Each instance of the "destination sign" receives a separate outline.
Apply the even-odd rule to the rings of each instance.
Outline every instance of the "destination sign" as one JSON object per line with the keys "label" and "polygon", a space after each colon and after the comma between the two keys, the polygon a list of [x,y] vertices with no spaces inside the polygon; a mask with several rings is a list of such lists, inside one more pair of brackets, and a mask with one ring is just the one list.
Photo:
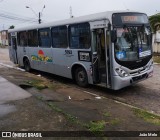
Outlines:
{"label": "destination sign", "polygon": [[147,15],[139,13],[115,13],[117,14],[113,14],[112,17],[113,26],[123,26],[125,24],[149,24]]}
{"label": "destination sign", "polygon": [[142,16],[121,16],[122,22],[125,23],[129,23],[136,22],[143,23],[144,21],[144,17]]}

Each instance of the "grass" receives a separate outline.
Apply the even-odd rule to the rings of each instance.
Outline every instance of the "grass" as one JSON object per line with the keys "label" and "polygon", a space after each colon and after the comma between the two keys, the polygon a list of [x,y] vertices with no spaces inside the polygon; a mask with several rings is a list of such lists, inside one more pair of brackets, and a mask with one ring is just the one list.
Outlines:
{"label": "grass", "polygon": [[54,90],[60,87],[60,85],[58,84],[54,84],[46,80],[41,80],[37,79],[39,80],[35,79],[35,80],[25,82],[28,84],[34,87],[39,90],[45,89],[48,88]]}
{"label": "grass", "polygon": [[27,81],[27,85],[28,84],[40,90],[47,88],[49,87],[41,80],[33,80],[31,81]]}
{"label": "grass", "polygon": [[160,56],[153,56],[153,61],[156,63],[160,63]]}
{"label": "grass", "polygon": [[40,100],[43,100],[43,98],[44,97],[40,96],[35,97]]}
{"label": "grass", "polygon": [[[78,119],[78,118],[68,113],[62,109],[60,108],[52,102],[47,102],[47,104],[50,108],[59,113],[60,113],[69,121],[86,129],[91,132],[94,136],[99,137],[103,137],[104,135],[104,131],[107,123],[114,125],[117,125],[120,121],[120,120],[116,118],[117,119],[112,119],[112,120],[106,123],[106,121],[102,120],[96,121],[92,121],[86,122],[86,123],[79,120]],[[110,113],[106,112],[102,114],[106,117],[110,117],[111,115]],[[37,98],[41,100],[43,98]]]}
{"label": "grass", "polygon": [[134,110],[135,115],[143,119],[148,122],[156,125],[160,125],[160,116],[155,115],[146,111],[138,109],[134,109],[133,112]]}
{"label": "grass", "polygon": [[110,117],[112,115],[108,112],[106,112],[102,114],[106,117]]}
{"label": "grass", "polygon": [[[92,132],[97,136],[99,135],[99,136],[103,135],[103,132],[105,128],[106,124],[107,123],[103,120],[97,121],[91,121],[87,123],[84,123],[80,121],[74,116],[70,114],[67,113],[61,109],[52,102],[49,102],[48,104],[51,108],[57,112],[61,113],[62,114],[70,121],[88,129],[88,130]],[[112,119],[109,123],[113,125],[115,125],[119,124],[120,120],[116,118],[114,119]],[[104,116],[109,117],[111,116],[110,113],[107,112],[103,114]]]}
{"label": "grass", "polygon": [[112,125],[118,125],[120,122],[121,121],[117,118],[113,119],[110,121],[111,126]]}
{"label": "grass", "polygon": [[80,121],[74,116],[70,114],[67,113],[54,104],[55,103],[49,102],[48,104],[51,108],[57,112],[61,113],[62,114],[71,122],[81,126],[87,129],[92,132],[97,136],[102,134],[101,132],[104,130],[105,126],[106,123],[103,120],[94,122],[95,121],[91,121],[88,123],[84,123]]}
{"label": "grass", "polygon": [[118,125],[120,123],[120,119],[116,118],[112,118],[110,113],[108,112],[104,112],[103,115],[108,118],[110,117],[112,119],[110,120],[106,123],[113,125]]}
{"label": "grass", "polygon": [[93,121],[89,122],[86,126],[85,124],[86,128],[87,128],[91,131],[94,132],[99,131],[103,131],[105,127],[105,123],[106,124],[104,120],[100,120],[102,121]]}
{"label": "grass", "polygon": [[54,104],[55,103],[49,102],[48,105],[54,110],[59,113],[63,114],[69,121],[79,124],[79,123],[76,117],[72,115],[65,112]]}

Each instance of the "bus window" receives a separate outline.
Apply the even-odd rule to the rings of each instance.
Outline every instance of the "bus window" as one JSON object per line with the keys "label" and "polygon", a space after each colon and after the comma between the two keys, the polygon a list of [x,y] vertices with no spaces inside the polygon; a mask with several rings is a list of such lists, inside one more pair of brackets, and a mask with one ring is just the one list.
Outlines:
{"label": "bus window", "polygon": [[84,23],[82,24],[70,25],[69,30],[70,36],[69,34],[70,42],[70,48],[77,49],[86,49],[90,48],[90,27],[88,23]]}
{"label": "bus window", "polygon": [[53,27],[52,30],[52,39],[53,47],[58,48],[67,48],[68,44],[67,37],[67,27],[65,26],[61,26],[59,27]]}
{"label": "bus window", "polygon": [[40,29],[39,32],[39,46],[42,47],[51,47],[51,37],[50,28],[46,28],[44,29]]}
{"label": "bus window", "polygon": [[28,46],[34,47],[32,46],[37,47],[38,45],[38,34],[37,30],[32,30],[28,31]]}
{"label": "bus window", "polygon": [[23,32],[19,32],[18,37],[18,45],[21,46],[27,46],[28,42],[27,41],[27,32],[25,31],[21,31]]}

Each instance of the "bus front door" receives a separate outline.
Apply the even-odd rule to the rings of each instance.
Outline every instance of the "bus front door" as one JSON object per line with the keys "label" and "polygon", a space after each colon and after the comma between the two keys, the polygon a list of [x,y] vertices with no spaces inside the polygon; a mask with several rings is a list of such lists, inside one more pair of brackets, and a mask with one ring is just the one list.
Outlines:
{"label": "bus front door", "polygon": [[109,84],[108,79],[108,54],[106,38],[106,29],[97,29],[92,31],[92,66],[93,82],[95,84],[101,84],[107,87],[108,87],[108,82]]}
{"label": "bus front door", "polygon": [[15,37],[12,37],[11,40],[10,54],[11,60],[14,62],[12,63],[18,64],[17,51],[17,42]]}

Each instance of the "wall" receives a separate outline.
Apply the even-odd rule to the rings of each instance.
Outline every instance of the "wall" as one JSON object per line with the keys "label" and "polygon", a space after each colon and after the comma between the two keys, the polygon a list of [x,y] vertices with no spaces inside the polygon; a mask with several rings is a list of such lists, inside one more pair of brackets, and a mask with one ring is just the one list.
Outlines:
{"label": "wall", "polygon": [[160,46],[159,37],[159,33],[157,37],[157,33],[155,34],[153,34],[152,40],[152,44],[153,52],[156,53],[160,53]]}
{"label": "wall", "polygon": [[0,32],[0,41],[1,45],[6,46],[8,45],[8,31],[6,30],[4,30]]}

